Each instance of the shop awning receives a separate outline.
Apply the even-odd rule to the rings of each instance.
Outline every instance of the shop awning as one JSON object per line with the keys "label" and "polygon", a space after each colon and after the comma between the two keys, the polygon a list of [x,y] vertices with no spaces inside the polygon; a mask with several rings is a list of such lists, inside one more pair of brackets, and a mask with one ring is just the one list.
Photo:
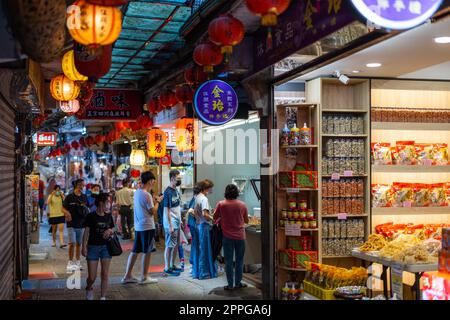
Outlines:
{"label": "shop awning", "polygon": [[113,48],[112,65],[110,72],[99,80],[98,87],[128,87],[130,82],[137,82],[145,76],[150,75],[159,67],[171,59],[176,51],[183,46],[183,41],[179,35],[179,30],[190,16],[192,8],[189,5],[190,1],[184,0],[159,0],[155,1],[143,0],[138,1],[131,1],[122,8],[123,16],[122,32],[119,38],[115,43]]}

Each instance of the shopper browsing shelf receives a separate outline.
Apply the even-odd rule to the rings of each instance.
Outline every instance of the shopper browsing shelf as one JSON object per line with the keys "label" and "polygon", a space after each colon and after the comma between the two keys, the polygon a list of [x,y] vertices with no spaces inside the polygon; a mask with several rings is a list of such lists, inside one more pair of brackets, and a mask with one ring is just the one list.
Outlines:
{"label": "shopper browsing shelf", "polygon": [[130,180],[124,178],[123,183],[123,188],[116,192],[116,201],[118,206],[121,219],[122,235],[124,240],[131,239],[133,224],[132,213],[132,189],[130,188],[131,184]]}
{"label": "shopper browsing shelf", "polygon": [[[243,288],[247,286],[242,283],[243,267],[243,262],[245,250],[245,241],[246,237],[245,230],[245,223],[249,222],[247,207],[244,202],[237,200],[239,193],[237,186],[232,183],[225,188],[225,200],[218,202],[214,215],[214,220],[220,224],[222,230],[223,236],[222,240],[225,260],[225,268],[228,285],[223,288],[226,290],[230,290],[234,288]],[[233,256],[235,256],[235,266],[233,269],[234,261]]]}
{"label": "shopper browsing shelf", "polygon": [[[125,275],[122,280],[123,284],[139,282],[141,284],[158,283],[157,279],[151,278],[148,274],[151,258],[151,253],[154,246],[155,231],[155,221],[154,217],[157,211],[159,202],[163,199],[160,196],[155,206],[150,192],[154,185],[155,185],[156,179],[152,172],[148,171],[141,174],[141,187],[134,193],[134,210],[135,232],[134,246],[129,256]],[[142,275],[140,279],[135,279],[132,275],[133,268],[140,253],[142,253]]]}
{"label": "shopper browsing shelf", "polygon": [[53,242],[52,246],[56,248],[56,233],[59,229],[59,234],[60,248],[63,248],[67,246],[64,242],[64,230],[65,218],[63,210],[64,193],[61,190],[60,186],[56,185],[53,192],[49,196],[47,200],[47,205],[49,208],[49,223],[52,229],[52,238]]}
{"label": "shopper browsing shelf", "polygon": [[101,300],[106,300],[106,293],[108,286],[109,271],[111,259],[107,246],[107,242],[114,232],[114,222],[111,214],[107,212],[107,204],[109,200],[109,194],[103,193],[96,196],[96,211],[89,214],[86,219],[83,240],[82,255],[86,258],[88,265],[88,274],[86,290],[86,300],[93,300],[94,296],[93,285],[95,282],[97,275],[98,262],[100,261],[101,265]]}
{"label": "shopper browsing shelf", "polygon": [[[69,243],[69,260],[66,271],[71,272],[77,269],[81,269],[80,255],[81,251],[82,239],[84,224],[86,217],[89,212],[89,208],[86,206],[88,201],[86,195],[82,193],[85,186],[83,179],[78,179],[73,182],[74,191],[66,197],[63,204],[63,210],[65,214],[67,226]],[[75,253],[76,261],[73,260],[74,256],[74,249]]]}
{"label": "shopper browsing shelf", "polygon": [[164,193],[164,199],[163,206],[164,204],[163,222],[165,237],[165,268],[164,273],[167,275],[178,276],[182,269],[175,265],[176,255],[178,249],[180,245],[181,217],[181,196],[176,188],[181,185],[181,181],[180,172],[177,170],[173,170],[169,172],[170,185],[166,189]]}

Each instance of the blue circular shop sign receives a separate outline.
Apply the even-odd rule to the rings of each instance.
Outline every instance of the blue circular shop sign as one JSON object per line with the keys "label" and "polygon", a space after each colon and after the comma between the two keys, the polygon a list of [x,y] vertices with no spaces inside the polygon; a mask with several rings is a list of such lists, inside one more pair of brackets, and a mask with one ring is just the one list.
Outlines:
{"label": "blue circular shop sign", "polygon": [[210,125],[222,125],[232,120],[235,116],[238,110],[239,103],[237,95],[232,86],[225,82],[220,80],[210,80],[201,85],[196,92],[194,99],[194,107],[197,114],[202,121]]}
{"label": "blue circular shop sign", "polygon": [[382,27],[390,29],[407,29],[412,28],[421,24],[431,17],[439,8],[443,0],[352,0],[354,5],[360,13],[370,21]]}

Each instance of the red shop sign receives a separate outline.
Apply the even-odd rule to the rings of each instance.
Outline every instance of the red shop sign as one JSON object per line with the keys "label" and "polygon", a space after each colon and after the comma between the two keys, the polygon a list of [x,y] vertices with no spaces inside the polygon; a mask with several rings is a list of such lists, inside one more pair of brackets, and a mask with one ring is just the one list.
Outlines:
{"label": "red shop sign", "polygon": [[161,158],[160,159],[160,165],[171,165],[171,156],[167,154],[167,155]]}
{"label": "red shop sign", "polygon": [[57,140],[57,135],[56,133],[48,132],[38,132],[37,135],[37,146],[56,146]]}
{"label": "red shop sign", "polygon": [[86,120],[124,121],[136,120],[138,116],[142,114],[143,110],[143,96],[140,91],[136,90],[116,89],[94,89],[94,93],[89,104],[87,105],[84,113],[81,119]]}

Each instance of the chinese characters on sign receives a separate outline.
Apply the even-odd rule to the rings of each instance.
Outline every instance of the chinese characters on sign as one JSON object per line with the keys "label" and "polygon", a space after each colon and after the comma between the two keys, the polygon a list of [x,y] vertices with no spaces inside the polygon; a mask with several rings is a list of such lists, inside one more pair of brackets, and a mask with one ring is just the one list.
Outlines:
{"label": "chinese characters on sign", "polygon": [[93,119],[98,120],[104,120],[115,121],[128,120],[126,121],[134,120],[142,113],[143,101],[143,96],[139,91],[131,90],[107,89],[94,89],[94,93],[90,103],[87,107],[82,119],[87,120]]}
{"label": "chinese characters on sign", "polygon": [[175,148],[176,146],[176,139],[175,130],[173,129],[163,129],[164,132],[166,136],[166,147],[171,148]]}
{"label": "chinese characters on sign", "polygon": [[392,29],[405,29],[412,28],[424,22],[432,16],[438,9],[442,2],[442,0],[352,0],[354,5],[360,13],[370,21],[382,27]]}
{"label": "chinese characters on sign", "polygon": [[55,133],[44,132],[41,132],[37,133],[37,146],[56,146],[57,140],[57,134]]}
{"label": "chinese characters on sign", "polygon": [[261,28],[256,34],[255,40],[254,65],[254,73],[278,62],[326,36],[342,28],[356,20],[355,11],[350,2],[346,0],[305,0],[303,1],[293,1],[291,7],[279,17],[278,24],[273,31],[274,37],[272,42],[267,41],[267,32],[265,28]]}
{"label": "chinese characters on sign", "polygon": [[232,120],[235,116],[237,112],[239,104],[237,95],[233,88],[226,82],[219,80],[212,80],[206,82],[200,86],[195,95],[194,102],[194,107],[197,114],[202,121],[210,125],[222,125]]}

